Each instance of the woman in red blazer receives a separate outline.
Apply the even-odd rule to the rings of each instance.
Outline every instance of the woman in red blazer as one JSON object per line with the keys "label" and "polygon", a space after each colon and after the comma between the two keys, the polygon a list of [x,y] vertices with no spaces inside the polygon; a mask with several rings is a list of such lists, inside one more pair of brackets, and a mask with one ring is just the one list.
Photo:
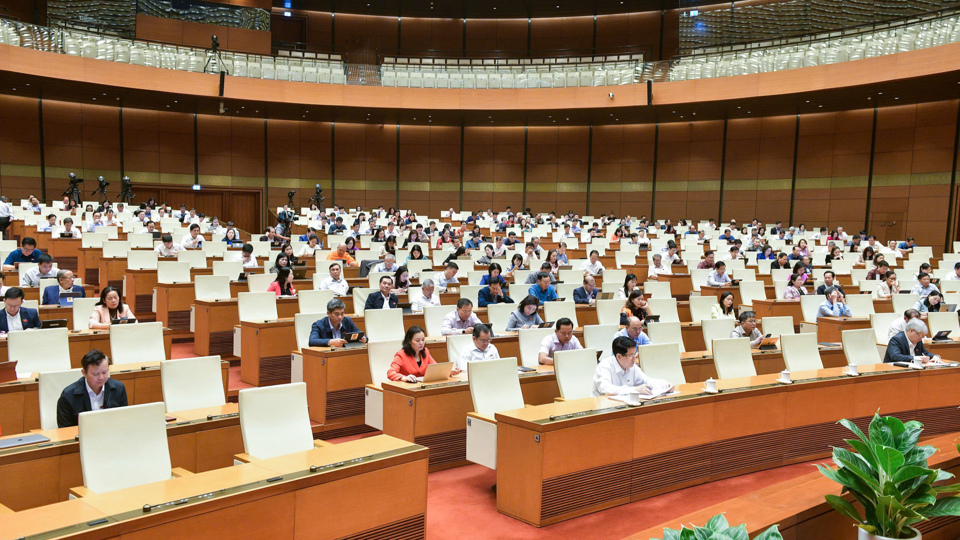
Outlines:
{"label": "woman in red blazer", "polygon": [[293,296],[297,294],[296,290],[293,286],[294,275],[289,267],[284,267],[279,269],[276,280],[268,286],[267,292],[274,292],[278,296]]}
{"label": "woman in red blazer", "polygon": [[[388,378],[394,381],[417,382],[417,377],[423,377],[427,369],[427,365],[437,363],[425,347],[425,334],[423,329],[417,326],[413,326],[406,331],[401,350],[396,353],[387,374]],[[459,373],[456,369],[451,375]]]}

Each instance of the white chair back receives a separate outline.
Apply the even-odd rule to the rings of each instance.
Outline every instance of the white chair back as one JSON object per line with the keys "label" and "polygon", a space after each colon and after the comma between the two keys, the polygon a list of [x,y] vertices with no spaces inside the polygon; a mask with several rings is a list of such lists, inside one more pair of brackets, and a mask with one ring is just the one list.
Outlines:
{"label": "white chair back", "polygon": [[713,340],[713,352],[714,362],[719,378],[724,379],[757,376],[756,369],[752,357],[748,338],[729,338]]}
{"label": "white chair back", "polygon": [[226,276],[210,275],[197,275],[194,279],[195,298],[198,300],[226,300],[231,299],[230,278]]}
{"label": "white chair back", "polygon": [[103,251],[102,258],[125,258],[130,250],[131,246],[129,241],[120,241],[112,240],[103,243]]}
{"label": "white chair back", "polygon": [[102,494],[122,489],[171,479],[171,461],[168,445],[164,403],[157,402],[81,413],[78,418],[80,441],[79,449],[84,486],[94,493]]}
{"label": "white chair back", "polygon": [[766,299],[766,294],[765,283],[761,281],[741,281],[739,286],[741,301],[741,305],[752,307],[754,300],[762,299]]}
{"label": "white chair back", "polygon": [[71,369],[69,341],[69,331],[66,327],[55,329],[43,329],[21,332],[10,332],[7,336],[8,344],[8,361],[17,361],[16,371],[19,377],[22,373],[26,377],[33,373],[67,370]]}
{"label": "white chair back", "polygon": [[213,261],[212,264],[213,276],[227,276],[230,280],[234,280],[238,278],[240,273],[243,271],[243,263],[238,261]]}
{"label": "white chair back", "polygon": [[908,309],[913,308],[920,299],[919,294],[911,293],[904,293],[902,294],[895,294],[891,295],[892,307],[893,312],[901,315]]}
{"label": "white chair back", "polygon": [[39,377],[38,387],[41,427],[41,430],[58,429],[57,417],[57,407],[59,399],[64,389],[71,384],[79,380],[82,375],[81,368],[58,371],[40,372]]}
{"label": "white chair back", "polygon": [[696,323],[705,320],[711,319],[712,306],[718,305],[718,298],[715,296],[689,296],[689,305],[692,322]]}
{"label": "white chair back", "polygon": [[825,299],[825,297],[820,295],[805,295],[800,297],[801,308],[804,322],[813,323],[817,323],[817,314],[820,305]]}
{"label": "white chair back", "polygon": [[654,344],[665,343],[677,343],[681,353],[686,352],[682,338],[681,325],[678,321],[676,322],[666,322],[648,323],[646,332],[648,336]]}
{"label": "white chair back", "polygon": [[562,318],[568,318],[573,322],[574,328],[579,328],[576,311],[576,305],[571,299],[563,302],[548,302],[543,304],[544,312],[544,317],[546,322],[555,322]]}
{"label": "white chair back", "polygon": [[446,345],[448,362],[458,362],[460,354],[464,348],[473,347],[473,338],[472,334],[456,334],[446,336]]}
{"label": "white chair back", "polygon": [[396,308],[394,309],[366,310],[364,313],[365,333],[369,341],[373,341],[402,340],[406,331],[403,320],[403,313],[401,309]]}
{"label": "white chair back", "polygon": [[73,330],[77,331],[82,330],[87,330],[89,327],[89,319],[94,310],[95,306],[99,301],[99,297],[93,298],[75,298],[72,304],[72,308]]}
{"label": "white chair back", "polygon": [[157,322],[111,325],[110,334],[111,359],[115,366],[133,363],[158,362],[166,359],[163,335],[163,323]]}
{"label": "white chair back", "polygon": [[657,282],[659,281],[647,281],[642,283],[644,294],[649,295],[651,299],[671,299],[671,285],[669,281]]}
{"label": "white chair back", "polygon": [[794,323],[793,318],[789,316],[775,317],[768,316],[763,318],[760,323],[762,334],[769,334],[774,337],[778,336],[795,334]]}
{"label": "white chair back", "polygon": [[848,365],[873,365],[883,363],[877,346],[876,337],[873,329],[857,329],[855,330],[844,330],[841,334],[844,354]]}
{"label": "white chair back", "polygon": [[590,325],[583,327],[584,337],[584,341],[583,346],[602,352],[600,359],[612,355],[612,347],[613,335],[619,331],[619,324],[600,324],[598,325]]}
{"label": "white chair back", "polygon": [[210,356],[161,361],[160,366],[163,399],[167,413],[226,405],[226,400],[220,355]]}
{"label": "white chair back", "polygon": [[651,314],[660,315],[660,322],[680,322],[677,306],[677,300],[674,298],[659,299],[653,298],[648,301],[648,306]]}
{"label": "white chair back", "polygon": [[493,417],[498,412],[523,408],[524,404],[519,381],[519,375],[515,358],[503,358],[503,359],[478,362],[471,362],[468,366],[468,378],[474,411],[482,415]]}
{"label": "white chair back", "polygon": [[158,283],[168,284],[183,283],[188,283],[191,281],[190,264],[187,262],[170,262],[162,261],[157,263],[157,279]]}
{"label": "white chair back", "polygon": [[127,269],[157,269],[158,261],[158,254],[152,250],[144,250],[129,250],[126,255],[127,259]]}
{"label": "white chair back", "polygon": [[310,313],[296,313],[294,316],[295,335],[298,350],[301,350],[309,346],[309,339],[312,329],[313,324],[318,320],[323,318],[320,314]]}
{"label": "white chair back", "polygon": [[598,323],[602,325],[612,324],[619,325],[620,317],[620,312],[625,303],[623,300],[616,299],[601,299],[597,300],[596,305]]}
{"label": "white chair back", "polygon": [[792,372],[824,369],[824,365],[819,353],[816,333],[803,333],[801,334],[785,334],[780,336],[780,345],[785,363],[786,369]]}
{"label": "white chair back", "polygon": [[717,339],[729,339],[731,334],[735,327],[735,321],[732,319],[703,319],[701,324],[704,343],[707,351],[712,351],[712,342]]}
{"label": "white chair back", "polygon": [[402,339],[371,342],[367,345],[368,358],[368,362],[371,374],[372,383],[377,386],[381,386],[384,382],[388,380],[387,373],[395,355],[402,348]]}
{"label": "white chair back", "polygon": [[488,320],[494,333],[501,333],[506,331],[507,324],[511,313],[517,309],[518,303],[508,304],[491,304],[487,306],[487,310]]}
{"label": "white chair back", "polygon": [[444,319],[450,312],[456,310],[455,306],[447,305],[441,305],[439,306],[425,306],[423,311],[424,315],[424,320],[426,335],[428,337],[440,337]]}
{"label": "white chair back", "polygon": [[868,294],[850,294],[845,296],[845,300],[854,317],[868,317],[875,312],[875,307],[873,301],[872,295]]}
{"label": "white chair back", "polygon": [[306,388],[306,382],[293,383],[266,387],[242,389],[239,393],[240,423],[245,453],[256,459],[265,459],[309,450],[314,447],[312,431],[308,411]]}
{"label": "white chair back", "polygon": [[557,351],[554,358],[554,368],[561,397],[565,400],[570,400],[591,397],[594,389],[593,378],[597,364],[597,350],[590,348],[567,351]]}
{"label": "white chair back", "polygon": [[929,312],[927,315],[927,323],[929,328],[929,332],[931,336],[936,334],[937,332],[946,330],[950,331],[950,337],[955,338],[960,338],[960,320],[955,312]]}
{"label": "white chair back", "polygon": [[268,288],[272,282],[276,281],[276,274],[268,273],[263,274],[248,274],[247,279],[248,291],[252,293],[259,293],[267,291]]}
{"label": "white chair back", "polygon": [[206,252],[199,250],[181,250],[177,252],[177,261],[189,263],[191,268],[207,268]]}
{"label": "white chair back", "polygon": [[539,354],[540,346],[544,338],[555,332],[553,328],[532,328],[518,330],[519,338],[519,346],[522,366],[536,369],[539,364]]}
{"label": "white chair back", "polygon": [[675,385],[685,384],[686,380],[682,367],[679,344],[673,342],[646,345],[638,348],[639,363],[642,371],[650,377],[666,380]]}
{"label": "white chair back", "polygon": [[327,303],[333,299],[334,295],[333,290],[313,290],[307,289],[298,291],[298,303],[299,313],[306,314],[323,314],[327,313]]}
{"label": "white chair back", "polygon": [[277,296],[272,292],[240,292],[238,295],[238,312],[240,321],[259,322],[278,319],[277,304]]}

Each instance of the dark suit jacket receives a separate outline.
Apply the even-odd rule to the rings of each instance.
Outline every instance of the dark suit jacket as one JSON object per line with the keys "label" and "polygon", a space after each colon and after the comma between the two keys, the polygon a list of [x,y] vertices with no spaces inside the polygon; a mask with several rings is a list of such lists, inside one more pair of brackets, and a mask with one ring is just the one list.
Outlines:
{"label": "dark suit jacket", "polygon": [[[45,288],[42,297],[41,305],[59,305],[59,285],[53,285]],[[83,286],[79,285],[74,285],[71,291],[80,293],[85,298],[85,290]]]}
{"label": "dark suit jacket", "polygon": [[[378,290],[370,293],[365,303],[364,309],[382,309],[384,302],[381,292]],[[396,308],[398,304],[398,297],[394,294],[390,294],[389,299],[389,308]]]}
{"label": "dark suit jacket", "polygon": [[583,286],[578,288],[573,291],[574,304],[589,304],[590,299],[596,299],[598,291],[596,287],[588,294]]}
{"label": "dark suit jacket", "polygon": [[[886,363],[902,362],[913,363],[913,357],[910,353],[910,343],[904,332],[900,332],[892,337],[889,341],[883,362]],[[926,356],[930,357],[934,356],[925,349],[922,340],[915,346],[914,353],[917,356]]]}
{"label": "dark suit jacket", "polygon": [[[91,411],[91,403],[86,388],[85,380],[82,376],[79,380],[66,387],[63,391],[57,405],[57,422],[59,428],[74,426],[78,425],[78,415],[83,412]],[[124,384],[113,379],[107,379],[104,388],[103,408],[105,409],[128,406],[128,402]]]}
{"label": "dark suit jacket", "polygon": [[[329,346],[329,342],[333,337],[333,331],[328,317],[324,317],[313,324],[309,340],[309,346],[314,347],[320,346],[323,347]],[[350,317],[344,317],[341,324],[341,335],[360,331]]]}
{"label": "dark suit jacket", "polygon": [[[40,323],[39,316],[37,310],[28,308],[21,307],[19,314],[22,326],[24,330],[32,328],[40,328]],[[7,324],[7,318],[5,314],[0,314],[0,331],[5,332],[9,332]]]}
{"label": "dark suit jacket", "polygon": [[501,296],[494,297],[491,292],[489,286],[479,289],[478,296],[478,301],[479,307],[485,307],[490,304],[507,303],[514,303],[514,300],[501,291]]}

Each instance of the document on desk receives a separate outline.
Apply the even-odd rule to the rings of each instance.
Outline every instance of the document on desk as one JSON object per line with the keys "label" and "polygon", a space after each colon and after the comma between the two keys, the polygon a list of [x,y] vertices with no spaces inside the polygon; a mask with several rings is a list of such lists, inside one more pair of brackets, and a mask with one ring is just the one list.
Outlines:
{"label": "document on desk", "polygon": [[650,394],[648,395],[635,392],[628,394],[624,394],[608,396],[611,399],[624,402],[630,404],[638,404],[639,402],[646,401],[663,397],[667,397],[680,394],[680,390],[675,390],[671,392],[665,392]]}

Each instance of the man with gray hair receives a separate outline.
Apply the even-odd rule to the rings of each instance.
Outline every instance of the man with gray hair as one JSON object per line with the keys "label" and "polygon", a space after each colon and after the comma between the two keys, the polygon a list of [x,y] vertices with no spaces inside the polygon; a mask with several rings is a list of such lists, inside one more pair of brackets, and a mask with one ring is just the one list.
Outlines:
{"label": "man with gray hair", "polygon": [[387,253],[384,258],[384,261],[380,263],[375,267],[374,272],[388,272],[392,273],[396,271],[397,268],[396,263],[396,258],[394,254]]}
{"label": "man with gray hair", "polygon": [[889,340],[884,359],[884,363],[940,363],[940,357],[929,353],[925,348],[922,341],[928,330],[926,324],[918,318],[912,318],[905,323],[905,330],[895,335]]}
{"label": "man with gray hair", "polygon": [[626,337],[632,340],[638,347],[651,344],[651,341],[642,330],[642,322],[639,318],[631,316],[627,318],[625,327],[613,336],[613,340],[619,337]]}
{"label": "man with gray hair", "polygon": [[421,291],[415,294],[411,304],[411,310],[415,312],[422,312],[425,306],[440,306],[440,298],[439,294],[435,292],[435,282],[431,279],[425,279],[421,284]]}
{"label": "man with gray hair", "polygon": [[330,264],[328,268],[329,276],[322,281],[319,286],[319,290],[332,290],[336,296],[345,296],[349,289],[348,281],[342,277],[342,266],[338,263]]}
{"label": "man with gray hair", "polygon": [[[347,342],[345,335],[353,333],[360,333],[359,329],[351,319],[345,316],[345,305],[342,300],[335,298],[327,303],[327,316],[315,322],[312,326],[309,342],[310,347],[343,347]],[[359,341],[366,344],[367,339],[364,335]]]}
{"label": "man with gray hair", "polygon": [[472,335],[472,345],[464,347],[461,352],[457,361],[457,368],[461,371],[467,371],[467,366],[471,362],[500,359],[500,355],[495,345],[491,343],[492,334],[489,326],[482,324],[478,324],[473,328]]}
{"label": "man with gray hair", "polygon": [[851,317],[852,313],[848,305],[845,304],[844,297],[842,293],[834,286],[824,289],[824,294],[826,298],[820,305],[817,313],[817,317]]}

